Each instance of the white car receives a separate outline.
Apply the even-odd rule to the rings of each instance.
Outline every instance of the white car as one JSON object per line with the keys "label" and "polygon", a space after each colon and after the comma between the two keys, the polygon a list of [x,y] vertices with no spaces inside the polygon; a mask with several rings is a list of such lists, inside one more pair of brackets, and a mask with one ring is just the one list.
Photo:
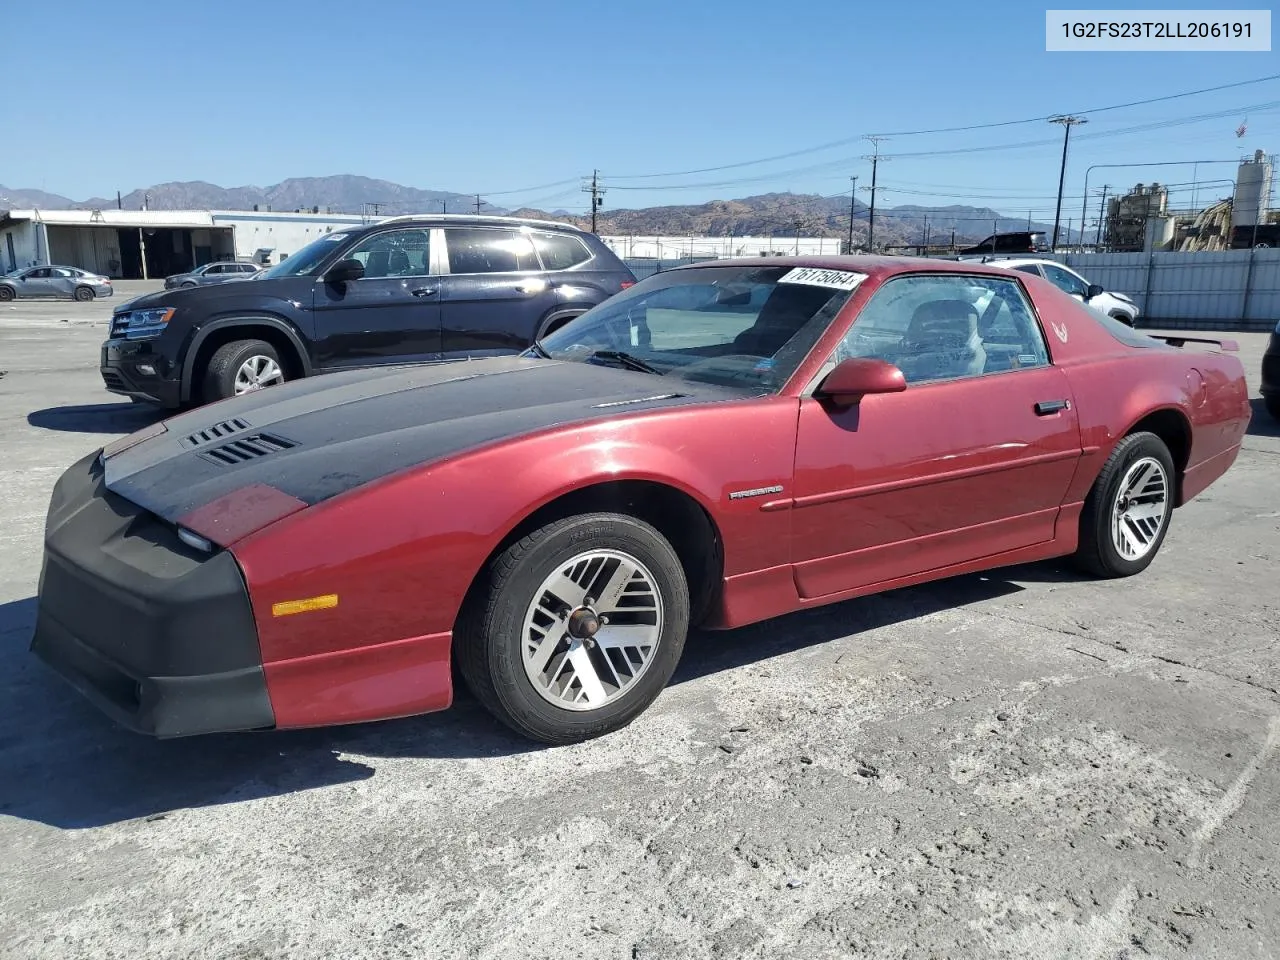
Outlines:
{"label": "white car", "polygon": [[1072,269],[1054,260],[1039,258],[1003,258],[989,261],[994,265],[1043,277],[1064,291],[1097,310],[1132,327],[1139,313],[1139,309],[1133,300],[1122,294],[1103,290],[1100,286],[1093,284]]}

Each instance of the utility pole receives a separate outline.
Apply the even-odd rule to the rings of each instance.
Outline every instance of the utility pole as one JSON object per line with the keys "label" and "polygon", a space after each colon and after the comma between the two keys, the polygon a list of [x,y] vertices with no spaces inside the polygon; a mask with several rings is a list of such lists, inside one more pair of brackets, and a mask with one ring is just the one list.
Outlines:
{"label": "utility pole", "polygon": [[594,170],[589,182],[584,184],[582,188],[583,192],[588,192],[591,196],[591,229],[592,233],[597,233],[597,210],[604,204],[602,195],[606,189],[600,186],[598,170]]}
{"label": "utility pole", "polygon": [[795,253],[798,257],[800,250],[800,233],[802,225],[802,221],[800,217],[795,217],[793,222],[796,230]]}
{"label": "utility pole", "polygon": [[1051,118],[1049,122],[1061,124],[1064,128],[1064,138],[1054,228],[1051,250],[1056,250],[1058,244],[1060,225],[1060,221],[1070,130],[1073,125],[1087,123],[1087,118],[1066,115]]}
{"label": "utility pole", "polygon": [[478,215],[481,209],[482,203],[481,197],[478,193],[475,198],[475,210]]}
{"label": "utility pole", "polygon": [[868,135],[863,138],[873,143],[873,156],[862,158],[872,160],[872,174],[871,197],[869,216],[868,253],[874,253],[874,231],[877,171],[879,159],[878,149],[880,141],[888,138],[880,136]]}
{"label": "utility pole", "polygon": [[857,176],[851,176],[851,185],[850,222],[848,232],[848,238],[847,253],[852,254],[853,250],[854,225],[856,198],[856,190]]}
{"label": "utility pole", "polygon": [[924,220],[924,234],[923,255],[928,257],[930,238],[930,227],[927,215]]}
{"label": "utility pole", "polygon": [[1102,197],[1100,205],[1099,216],[1095,241],[1095,253],[1100,245],[1101,237],[1103,234],[1103,221],[1105,216],[1106,206],[1106,199],[1109,186],[1104,184],[1102,191]]}
{"label": "utility pole", "polygon": [[441,199],[442,209],[442,213],[447,215],[447,200]]}

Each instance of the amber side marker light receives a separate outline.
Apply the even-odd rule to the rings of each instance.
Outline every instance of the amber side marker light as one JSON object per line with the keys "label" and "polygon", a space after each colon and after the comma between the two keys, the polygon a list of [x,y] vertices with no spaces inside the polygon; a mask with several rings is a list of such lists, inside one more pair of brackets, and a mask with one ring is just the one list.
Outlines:
{"label": "amber side marker light", "polygon": [[272,615],[278,617],[332,608],[338,606],[338,594],[330,594],[305,599],[280,602],[272,605]]}

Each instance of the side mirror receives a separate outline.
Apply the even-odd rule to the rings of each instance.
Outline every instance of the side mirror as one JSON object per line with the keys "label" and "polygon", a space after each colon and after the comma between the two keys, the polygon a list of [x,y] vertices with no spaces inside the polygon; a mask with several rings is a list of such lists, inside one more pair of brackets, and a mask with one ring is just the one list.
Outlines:
{"label": "side mirror", "polygon": [[1094,283],[1088,285],[1085,295],[1086,302],[1104,293],[1104,289],[1101,285]]}
{"label": "side mirror", "polygon": [[327,283],[338,284],[358,280],[364,277],[365,271],[363,264],[357,259],[347,259],[338,262],[326,273],[324,278]]}
{"label": "side mirror", "polygon": [[824,378],[815,391],[815,396],[839,407],[855,406],[864,395],[901,392],[907,388],[903,372],[895,365],[883,360],[874,358],[850,358],[841,362]]}

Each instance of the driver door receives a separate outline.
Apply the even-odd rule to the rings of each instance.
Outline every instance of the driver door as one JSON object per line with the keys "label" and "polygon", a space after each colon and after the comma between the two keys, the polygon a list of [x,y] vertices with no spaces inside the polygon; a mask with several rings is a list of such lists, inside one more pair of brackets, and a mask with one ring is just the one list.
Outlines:
{"label": "driver door", "polygon": [[868,396],[849,409],[835,409],[810,395],[801,399],[794,481],[794,576],[801,597],[817,598],[1024,548],[1054,539],[1057,516],[1082,452],[1078,421],[1066,375],[1051,362],[1045,337],[1017,279],[914,274],[887,281],[866,304],[826,367],[852,356],[875,356],[900,366],[908,382],[905,392]]}

